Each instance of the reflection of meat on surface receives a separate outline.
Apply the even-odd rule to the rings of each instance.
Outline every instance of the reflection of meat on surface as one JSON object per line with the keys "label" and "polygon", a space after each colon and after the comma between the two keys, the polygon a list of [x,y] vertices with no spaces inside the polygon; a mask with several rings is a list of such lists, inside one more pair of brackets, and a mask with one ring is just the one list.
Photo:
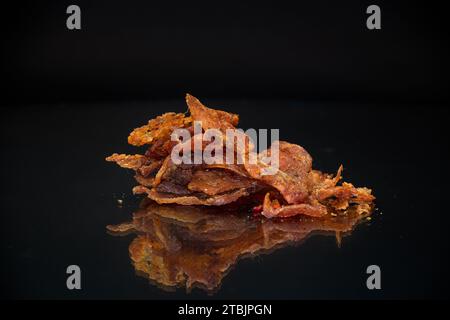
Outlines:
{"label": "reflection of meat on surface", "polygon": [[[151,120],[145,125],[134,130],[128,138],[129,143],[136,146],[149,145],[144,155],[134,155],[114,154],[105,160],[116,162],[119,166],[136,171],[135,179],[140,184],[132,190],[136,193],[144,194],[161,204],[201,205],[218,206],[227,204],[265,190],[266,195],[262,204],[254,208],[267,218],[303,215],[315,217],[341,213],[353,205],[371,204],[375,199],[369,188],[357,188],[346,182],[339,185],[342,173],[342,165],[335,177],[312,169],[312,158],[306,150],[300,146],[282,141],[273,142],[279,149],[279,168],[271,175],[263,174],[269,166],[264,160],[265,156],[270,154],[271,149],[261,152],[256,157],[256,163],[248,163],[254,147],[245,133],[238,133],[244,138],[245,144],[243,148],[235,144],[233,157],[246,160],[243,164],[176,164],[172,162],[170,155],[172,148],[176,145],[170,139],[171,133],[178,128],[185,128],[192,132],[192,121],[202,121],[203,129],[217,129],[223,132],[228,129],[234,129],[240,118],[235,114],[206,107],[196,98],[188,94],[186,100],[191,115],[168,113]],[[193,140],[199,138],[199,134],[182,143],[194,145]],[[203,149],[208,145],[204,141],[197,146]]]}
{"label": "reflection of meat on surface", "polygon": [[370,208],[361,208],[365,214],[361,214],[359,205],[354,206],[339,217],[329,218],[310,218],[302,215],[291,219],[263,221],[261,218],[251,219],[246,215],[236,214],[237,206],[209,207],[170,205],[159,205],[150,201],[144,201],[140,210],[134,214],[133,221],[116,226],[108,226],[109,230],[117,233],[135,231],[138,235],[129,246],[131,260],[137,272],[163,287],[171,287],[186,286],[187,290],[195,286],[211,291],[217,289],[225,275],[240,257],[264,253],[291,244],[298,243],[314,232],[326,232],[335,234],[339,242],[341,236],[351,231],[356,224],[370,213]]}

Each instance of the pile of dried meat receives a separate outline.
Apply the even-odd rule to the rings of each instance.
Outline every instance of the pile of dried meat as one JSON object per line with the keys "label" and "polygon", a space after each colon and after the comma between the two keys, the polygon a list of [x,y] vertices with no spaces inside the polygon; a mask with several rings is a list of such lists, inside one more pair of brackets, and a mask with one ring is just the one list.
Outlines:
{"label": "pile of dried meat", "polygon": [[[160,204],[221,206],[237,201],[252,201],[259,200],[261,204],[254,206],[254,212],[260,213],[268,218],[306,215],[315,217],[334,216],[344,212],[351,206],[362,212],[369,212],[375,198],[369,188],[357,188],[346,182],[340,183],[342,170],[342,165],[335,176],[312,169],[312,158],[305,149],[300,146],[283,141],[276,141],[279,152],[279,163],[277,171],[273,174],[267,176],[262,173],[267,165],[262,159],[267,155],[267,150],[256,156],[256,162],[246,161],[229,164],[206,163],[176,164],[170,154],[178,142],[172,141],[171,136],[175,129],[183,128],[195,133],[194,122],[201,121],[203,130],[216,129],[224,133],[228,129],[235,129],[239,119],[238,115],[206,107],[196,98],[188,94],[186,100],[190,114],[177,113],[166,113],[150,121],[143,126],[135,129],[128,137],[129,144],[139,147],[146,146],[146,153],[133,155],[114,154],[105,159],[117,163],[120,167],[135,170],[135,178],[139,185],[132,190],[136,194],[143,194]],[[252,148],[251,141],[247,143],[244,148],[234,148],[235,156],[246,160]],[[195,143],[197,136],[193,135],[190,141],[182,141],[193,145],[192,153],[207,147],[207,143]]]}

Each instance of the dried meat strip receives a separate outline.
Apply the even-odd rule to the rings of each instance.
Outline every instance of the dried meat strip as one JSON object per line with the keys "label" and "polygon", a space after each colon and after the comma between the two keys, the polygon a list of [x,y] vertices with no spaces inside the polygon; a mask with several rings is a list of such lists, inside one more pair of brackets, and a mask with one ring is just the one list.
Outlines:
{"label": "dried meat strip", "polygon": [[148,163],[148,159],[144,156],[139,154],[133,155],[120,154],[114,153],[114,154],[106,158],[106,161],[115,162],[121,167],[123,168],[137,170]]}
{"label": "dried meat strip", "polygon": [[270,199],[270,193],[267,193],[264,200],[263,205],[262,215],[268,218],[279,217],[283,218],[298,215],[305,215],[315,217],[324,217],[327,213],[327,209],[324,205],[318,204],[313,205],[306,203],[284,205],[280,205],[277,199],[273,200]]}
{"label": "dried meat strip", "polygon": [[201,121],[204,130],[211,129],[218,129],[224,131],[227,129],[234,129],[237,125],[239,121],[239,116],[236,114],[229,113],[221,110],[217,110],[209,108],[203,105],[198,99],[188,93],[186,96],[186,102],[189,108],[191,115],[192,121]]}
{"label": "dried meat strip", "polygon": [[192,179],[188,185],[189,190],[200,192],[204,193],[210,196],[212,196],[223,193],[238,189],[249,188],[256,185],[257,182],[243,176],[228,172],[226,170],[210,169],[205,170],[197,170],[193,175]]}
{"label": "dried meat strip", "polygon": [[171,113],[166,113],[156,118],[151,120],[145,125],[135,129],[131,133],[128,138],[129,144],[136,146],[140,146],[153,143],[158,140],[162,140],[165,141],[170,139],[170,136],[174,129],[180,128],[184,128],[188,127],[191,123],[191,118],[184,115],[186,114],[178,113],[169,112]]}
{"label": "dried meat strip", "polygon": [[289,204],[300,203],[304,201],[308,196],[308,190],[307,181],[308,175],[312,168],[312,159],[305,149],[297,145],[282,141],[277,141],[272,144],[278,144],[279,152],[279,167],[276,173],[272,175],[263,175],[263,170],[269,166],[260,160],[261,156],[265,155],[265,151],[259,155],[257,164],[245,163],[245,167],[251,177],[255,179],[260,180],[278,190]]}
{"label": "dried meat strip", "polygon": [[196,205],[219,206],[224,205],[235,201],[242,197],[248,196],[252,192],[249,190],[244,188],[238,189],[232,192],[213,196],[204,198],[201,198],[195,195],[185,196],[179,196],[172,194],[159,192],[154,189],[150,189],[143,186],[137,186],[133,188],[133,194],[147,194],[148,197],[153,200],[160,204],[171,204],[192,205]]}

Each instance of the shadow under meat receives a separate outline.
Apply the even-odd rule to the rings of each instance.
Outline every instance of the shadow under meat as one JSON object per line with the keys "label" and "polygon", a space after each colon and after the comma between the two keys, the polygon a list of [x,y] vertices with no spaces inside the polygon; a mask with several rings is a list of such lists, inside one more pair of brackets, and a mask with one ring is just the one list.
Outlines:
{"label": "shadow under meat", "polygon": [[134,214],[131,222],[106,226],[111,235],[137,234],[129,246],[130,257],[137,274],[150,280],[150,282],[167,291],[173,291],[178,287],[185,287],[188,292],[195,287],[201,288],[210,293],[216,292],[225,276],[237,262],[241,258],[269,253],[286,246],[299,244],[311,234],[323,234],[335,236],[339,246],[342,236],[348,235],[356,225],[370,215],[372,210],[359,210],[358,206],[352,206],[343,213],[322,218],[313,218],[305,216],[299,216],[283,219],[269,219],[249,213],[251,206],[247,207],[239,203],[218,207],[171,205],[160,205],[148,199],[144,199],[139,208]]}

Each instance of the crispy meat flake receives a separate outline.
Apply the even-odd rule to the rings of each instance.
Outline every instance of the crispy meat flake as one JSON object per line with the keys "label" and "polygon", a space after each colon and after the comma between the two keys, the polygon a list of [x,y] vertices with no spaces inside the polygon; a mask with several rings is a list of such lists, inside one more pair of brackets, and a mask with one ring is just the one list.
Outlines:
{"label": "crispy meat flake", "polygon": [[244,176],[241,176],[237,174],[228,172],[226,170],[209,169],[205,170],[199,170],[194,173],[191,180],[188,185],[189,190],[200,192],[202,192],[210,196],[212,196],[223,193],[238,189],[247,188],[257,184],[257,182]]}
{"label": "crispy meat flake", "polygon": [[239,120],[239,116],[235,114],[230,113],[220,110],[211,109],[203,105],[198,99],[188,93],[186,96],[186,102],[189,108],[193,121],[201,121],[203,129],[220,129],[218,130],[234,129],[237,125]]}
{"label": "crispy meat flake", "polygon": [[144,166],[149,160],[145,156],[136,154],[137,155],[132,155],[120,154],[114,153],[114,154],[106,158],[106,161],[115,162],[121,167],[123,168],[137,170]]}
{"label": "crispy meat flake", "polygon": [[[273,143],[279,145],[279,169],[274,175],[262,175],[262,169],[268,166],[261,161],[254,165],[246,163],[245,166],[250,175],[254,178],[264,182],[278,190],[289,204],[300,203],[304,201],[308,196],[307,179],[312,167],[312,159],[305,149],[297,145],[288,143],[283,141],[277,141]],[[261,159],[261,155],[257,158]]]}
{"label": "crispy meat flake", "polygon": [[170,136],[174,129],[187,127],[191,122],[191,118],[186,116],[181,113],[177,113],[169,112],[157,117],[157,118],[151,120],[145,125],[135,129],[131,132],[128,138],[129,144],[136,146],[140,146],[154,143],[154,142],[163,140],[164,141],[170,139]]}

